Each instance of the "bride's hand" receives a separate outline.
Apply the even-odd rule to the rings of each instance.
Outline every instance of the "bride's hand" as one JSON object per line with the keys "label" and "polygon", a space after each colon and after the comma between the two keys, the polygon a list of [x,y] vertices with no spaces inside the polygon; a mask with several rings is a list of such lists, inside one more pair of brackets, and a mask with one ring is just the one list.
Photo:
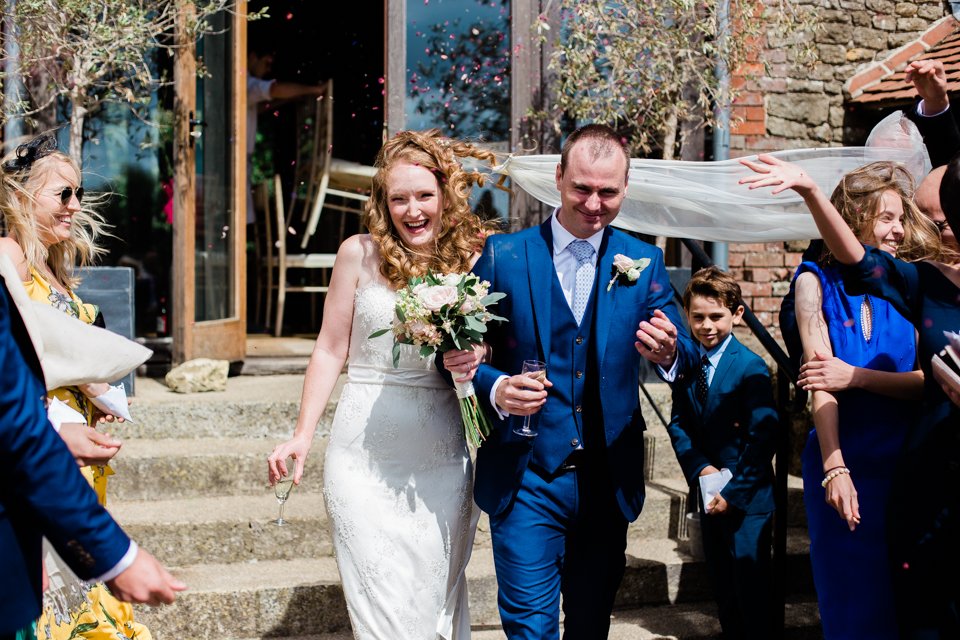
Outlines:
{"label": "bride's hand", "polygon": [[485,344],[475,345],[472,349],[464,350],[454,350],[448,351],[443,354],[443,367],[452,374],[463,374],[454,378],[455,382],[467,382],[472,380],[478,367],[484,360],[486,349]]}
{"label": "bride's hand", "polygon": [[296,467],[293,471],[295,485],[299,485],[305,463],[311,444],[310,440],[301,436],[295,436],[289,440],[277,446],[269,456],[267,461],[268,465],[268,478],[271,485],[275,484],[281,478],[289,475],[290,470],[286,468],[286,459],[292,456],[295,460]]}
{"label": "bride's hand", "polygon": [[776,195],[787,189],[792,189],[804,197],[814,192],[818,187],[809,175],[802,168],[797,165],[780,160],[772,155],[760,154],[755,162],[744,158],[739,162],[757,174],[741,178],[737,183],[742,184],[749,184],[749,189],[773,186],[771,194]]}

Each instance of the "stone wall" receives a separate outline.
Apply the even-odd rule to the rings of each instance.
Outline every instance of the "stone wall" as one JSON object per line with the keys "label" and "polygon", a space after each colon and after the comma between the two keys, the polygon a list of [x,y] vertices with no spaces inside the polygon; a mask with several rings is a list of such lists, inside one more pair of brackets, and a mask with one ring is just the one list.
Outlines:
{"label": "stone wall", "polygon": [[[735,113],[743,121],[731,131],[731,158],[779,149],[862,144],[873,122],[880,118],[875,114],[858,114],[845,108],[843,88],[846,81],[866,66],[886,58],[895,50],[914,40],[946,14],[942,0],[907,2],[891,0],[794,0],[797,4],[817,7],[821,29],[813,36],[820,62],[813,70],[794,67],[788,50],[782,42],[768,41],[768,71],[754,81],[738,80],[743,90],[734,107]],[[806,242],[730,245],[730,269],[743,285],[744,297],[765,324],[775,327],[780,298],[785,292]]]}

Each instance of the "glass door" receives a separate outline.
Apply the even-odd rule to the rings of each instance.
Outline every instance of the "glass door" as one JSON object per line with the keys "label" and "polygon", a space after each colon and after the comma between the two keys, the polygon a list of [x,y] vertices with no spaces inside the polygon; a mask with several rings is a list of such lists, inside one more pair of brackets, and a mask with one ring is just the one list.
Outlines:
{"label": "glass door", "polygon": [[[221,12],[210,21],[211,33],[194,44],[184,37],[175,60],[175,156],[174,271],[173,358],[176,363],[202,356],[239,362],[245,355],[245,212],[245,168],[241,146],[245,138],[245,83],[245,2],[240,2],[236,13]],[[180,19],[186,22],[192,3],[184,3]],[[198,73],[197,60],[203,60],[203,73]]]}

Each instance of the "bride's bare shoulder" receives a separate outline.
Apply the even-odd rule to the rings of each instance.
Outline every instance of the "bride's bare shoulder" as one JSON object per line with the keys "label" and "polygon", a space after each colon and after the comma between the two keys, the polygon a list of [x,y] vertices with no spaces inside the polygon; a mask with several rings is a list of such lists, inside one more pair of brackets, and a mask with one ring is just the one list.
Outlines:
{"label": "bride's bare shoulder", "polygon": [[[341,251],[347,250],[349,254],[349,260],[355,264],[359,277],[359,286],[363,286],[371,281],[379,278],[380,254],[377,244],[369,234],[359,234],[350,237],[341,246]],[[349,243],[350,247],[344,247]]]}

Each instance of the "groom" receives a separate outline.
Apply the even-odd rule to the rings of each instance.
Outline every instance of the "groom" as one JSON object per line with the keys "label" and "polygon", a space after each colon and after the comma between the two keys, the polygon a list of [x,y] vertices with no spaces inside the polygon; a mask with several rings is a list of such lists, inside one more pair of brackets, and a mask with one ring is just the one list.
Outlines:
{"label": "groom", "polygon": [[[594,640],[607,637],[613,600],[625,570],[626,525],[637,518],[644,504],[644,423],[637,398],[641,355],[669,371],[679,357],[693,357],[659,249],[607,227],[616,218],[625,195],[630,156],[614,131],[602,125],[588,125],[574,132],[565,142],[555,176],[562,204],[541,227],[489,238],[473,272],[491,283],[490,291],[506,292],[496,311],[510,320],[490,329],[487,340],[492,349],[492,362],[479,366],[474,380],[479,396],[492,403],[490,414],[500,416],[489,439],[477,451],[475,501],[490,517],[502,625],[509,639],[559,639],[559,604],[563,594],[565,638]],[[545,385],[519,375],[523,360],[540,360],[548,365]],[[647,261],[634,281],[614,268],[614,255]],[[528,414],[538,435],[528,438],[514,433]]]}

